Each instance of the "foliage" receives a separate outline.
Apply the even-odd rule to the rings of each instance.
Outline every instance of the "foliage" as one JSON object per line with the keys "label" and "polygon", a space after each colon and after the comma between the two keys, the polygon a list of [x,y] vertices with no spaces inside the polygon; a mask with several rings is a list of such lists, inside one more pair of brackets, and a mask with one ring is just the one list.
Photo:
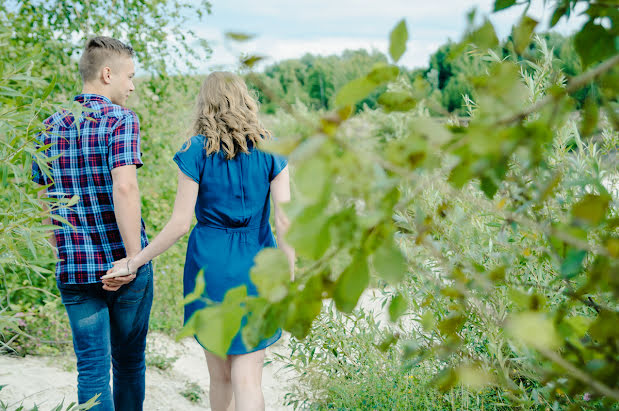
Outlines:
{"label": "foliage", "polygon": [[[259,256],[251,275],[263,296],[243,300],[248,319],[243,338],[250,344],[282,327],[298,339],[307,335],[326,298],[332,298],[339,311],[351,312],[374,277],[397,289],[392,318],[402,312],[405,300],[423,325],[425,344],[413,345],[403,356],[413,366],[429,359],[445,366],[435,375],[434,385],[443,392],[462,384],[495,388],[515,404],[526,408],[546,403],[556,407],[579,404],[585,394],[602,401],[606,408],[619,399],[617,385],[617,281],[617,167],[613,156],[617,149],[616,110],[618,56],[605,49],[577,50],[586,72],[569,80],[554,66],[552,53],[539,41],[542,56],[535,62],[503,58],[492,49],[499,45],[491,23],[487,21],[478,26],[471,25],[461,43],[455,45],[446,58],[452,60],[466,51],[483,58],[487,72],[472,78],[473,95],[465,100],[469,117],[465,122],[452,118],[445,123],[419,114],[418,104],[432,103],[423,84],[403,88],[384,105],[391,112],[402,111],[402,133],[365,142],[351,137],[346,131],[354,101],[395,80],[400,70],[393,64],[375,67],[339,90],[335,97],[336,110],[323,116],[313,135],[289,137],[263,147],[289,155],[294,173],[294,201],[286,209],[293,222],[287,237],[301,259],[295,283],[285,281],[285,264],[271,264],[279,258],[270,250],[268,258]],[[593,17],[575,36],[616,33],[611,6],[592,1],[586,14]],[[585,105],[579,120],[570,94],[591,83],[598,83],[602,113],[595,102]],[[594,24],[595,17],[608,11],[611,22],[610,28]],[[230,303],[208,308],[230,313],[238,303],[233,297]],[[398,288],[411,276],[417,280],[417,290]],[[188,324],[184,333],[198,332],[208,324]],[[481,224],[496,230],[484,237],[477,228]],[[518,43],[523,43],[523,34],[533,31],[519,26]],[[571,2],[565,10],[558,8],[560,16],[569,13]],[[591,136],[601,132],[602,142]]]}
{"label": "foliage", "polygon": [[[92,398],[83,404],[70,403],[69,405],[65,406],[64,404],[64,400],[59,404],[58,404],[49,410],[54,411],[86,411],[92,408],[99,403],[97,400],[99,396],[99,393]],[[5,401],[0,400],[0,411],[26,411],[26,408],[24,408],[23,404],[10,404],[3,402]],[[28,411],[38,411],[39,409],[36,404]],[[7,386],[5,385],[0,385],[0,391]]]}
{"label": "foliage", "polygon": [[[24,0],[16,2],[1,2],[0,7],[0,24],[11,28],[12,34],[9,40],[7,58],[16,58],[22,50],[36,50],[46,53],[38,60],[45,63],[32,66],[34,73],[49,81],[52,77],[57,76],[55,91],[62,93],[65,99],[70,98],[81,88],[77,67],[77,60],[86,38],[96,35],[108,35],[127,42],[134,48],[141,67],[157,79],[165,80],[168,72],[177,69],[174,57],[182,53],[189,55],[186,64],[193,68],[191,59],[199,59],[211,53],[208,44],[203,40],[199,40],[185,25],[186,19],[190,16],[200,19],[212,9],[207,0],[189,3],[172,0],[157,0],[146,3],[134,0],[125,0],[112,2],[100,1],[81,2],[76,0],[64,1]],[[153,93],[161,93],[166,89],[167,81],[150,82]]]}
{"label": "foliage", "polygon": [[200,403],[204,395],[204,390],[200,386],[200,385],[194,382],[187,382],[185,388],[179,393],[188,400],[193,403]]}
{"label": "foliage", "polygon": [[[206,2],[188,5],[177,2],[158,1],[147,4],[133,1],[113,2],[91,2],[89,8],[80,2],[19,1],[0,3],[0,42],[3,52],[0,62],[0,180],[5,193],[0,200],[0,271],[0,341],[2,351],[24,353],[45,352],[48,348],[61,349],[70,343],[66,318],[60,303],[53,273],[55,260],[46,239],[51,229],[40,223],[48,214],[40,205],[37,196],[38,187],[30,182],[30,161],[35,157],[45,170],[47,160],[42,150],[34,151],[33,138],[42,127],[41,121],[78,93],[77,56],[87,36],[93,33],[113,35],[130,42],[136,51],[139,63],[154,75],[146,81],[150,87],[143,93],[148,102],[145,111],[156,112],[156,101],[169,84],[164,63],[170,61],[170,55],[184,49],[191,55],[201,52],[190,40],[191,36],[180,27],[187,13],[209,12],[211,6]],[[158,214],[159,204],[156,193],[146,209]],[[130,30],[131,16],[142,25],[139,31]],[[71,205],[66,201],[47,204],[52,207],[63,207]],[[184,38],[188,41],[179,44],[168,40]],[[173,265],[178,265],[180,250]],[[159,155],[167,153],[162,149]]]}

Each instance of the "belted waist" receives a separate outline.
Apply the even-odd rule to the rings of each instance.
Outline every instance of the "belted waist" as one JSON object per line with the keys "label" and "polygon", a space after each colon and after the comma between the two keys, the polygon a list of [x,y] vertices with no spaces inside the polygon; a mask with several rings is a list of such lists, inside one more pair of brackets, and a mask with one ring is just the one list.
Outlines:
{"label": "belted waist", "polygon": [[265,224],[258,226],[233,227],[218,226],[198,221],[197,224],[198,225],[214,229],[223,230],[229,233],[241,233],[246,232],[255,231],[267,226],[269,224]]}

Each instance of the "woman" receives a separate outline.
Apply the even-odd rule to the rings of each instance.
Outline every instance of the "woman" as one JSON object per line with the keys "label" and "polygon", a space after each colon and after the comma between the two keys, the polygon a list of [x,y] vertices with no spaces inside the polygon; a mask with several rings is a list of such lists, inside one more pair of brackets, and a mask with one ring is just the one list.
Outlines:
{"label": "woman", "polygon": [[[280,205],[290,200],[289,175],[286,159],[256,150],[256,146],[271,134],[259,124],[257,104],[249,95],[246,85],[238,76],[223,72],[213,72],[202,84],[198,98],[193,129],[194,134],[173,157],[179,168],[177,194],[172,215],[168,223],[152,242],[132,259],[118,261],[104,278],[104,287],[116,287],[115,277],[135,273],[138,268],[165,251],[189,230],[195,206],[197,222],[189,238],[184,273],[184,295],[193,291],[197,273],[203,269],[208,299],[221,302],[227,290],[245,284],[250,295],[256,295],[256,288],[250,281],[249,272],[256,254],[263,248],[276,246],[269,223],[270,206],[269,194],[273,197],[275,222],[278,244],[287,256],[292,273],[294,269],[294,251],[282,238],[289,224]],[[263,410],[264,406],[261,384],[265,348],[279,339],[281,331],[265,339],[256,347],[245,347],[239,330],[233,340],[225,360],[205,350],[210,377],[210,402],[213,410]],[[185,306],[185,322],[205,304],[199,301]]]}

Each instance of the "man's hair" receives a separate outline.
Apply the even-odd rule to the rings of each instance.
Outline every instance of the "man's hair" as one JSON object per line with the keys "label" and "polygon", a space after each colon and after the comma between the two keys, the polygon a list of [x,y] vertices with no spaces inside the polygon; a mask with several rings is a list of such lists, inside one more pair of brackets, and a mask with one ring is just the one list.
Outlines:
{"label": "man's hair", "polygon": [[99,71],[106,62],[113,58],[121,56],[133,57],[135,55],[133,48],[116,39],[103,36],[98,36],[88,40],[79,62],[79,71],[82,78],[83,82],[88,82],[96,79]]}

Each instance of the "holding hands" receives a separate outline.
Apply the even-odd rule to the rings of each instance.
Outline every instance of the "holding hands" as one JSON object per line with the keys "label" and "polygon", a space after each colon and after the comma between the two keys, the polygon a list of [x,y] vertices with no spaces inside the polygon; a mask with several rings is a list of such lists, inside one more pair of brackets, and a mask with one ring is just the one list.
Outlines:
{"label": "holding hands", "polygon": [[117,291],[122,286],[129,283],[134,280],[136,276],[137,268],[132,266],[130,258],[125,258],[114,262],[112,267],[107,271],[105,275],[101,277],[103,284],[103,289],[109,291]]}

